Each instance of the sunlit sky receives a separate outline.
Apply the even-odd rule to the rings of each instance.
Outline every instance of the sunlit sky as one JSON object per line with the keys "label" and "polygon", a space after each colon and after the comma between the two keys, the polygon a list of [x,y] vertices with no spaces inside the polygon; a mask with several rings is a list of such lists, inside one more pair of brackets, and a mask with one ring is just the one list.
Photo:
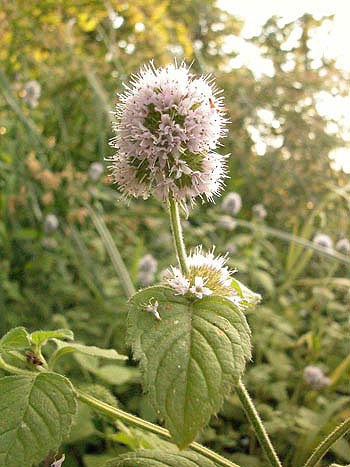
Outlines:
{"label": "sunlit sky", "polygon": [[[263,74],[268,75],[272,73],[269,61],[261,59],[257,56],[256,50],[245,43],[244,39],[259,34],[261,27],[269,17],[276,15],[282,17],[285,23],[291,22],[305,13],[311,13],[315,18],[333,14],[335,20],[331,23],[326,23],[325,28],[316,35],[311,46],[315,54],[315,61],[319,56],[334,57],[338,67],[350,73],[350,1],[344,0],[218,0],[217,5],[244,20],[244,26],[240,38],[233,38],[227,45],[228,50],[235,50],[240,54],[232,61],[232,67],[246,66],[252,69],[257,79]],[[344,137],[350,144],[350,99],[333,98],[323,95],[318,104],[319,112],[336,120],[349,131],[344,132]],[[346,173],[350,173],[350,150],[344,147],[331,155],[335,169],[343,169]]]}

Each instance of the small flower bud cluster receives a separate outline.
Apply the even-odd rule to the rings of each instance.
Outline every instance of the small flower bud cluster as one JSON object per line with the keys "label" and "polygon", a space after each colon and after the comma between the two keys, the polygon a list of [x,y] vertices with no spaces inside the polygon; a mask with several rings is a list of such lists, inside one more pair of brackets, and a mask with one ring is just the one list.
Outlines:
{"label": "small flower bud cluster", "polygon": [[229,270],[225,264],[228,258],[221,256],[215,257],[213,251],[206,253],[202,253],[202,247],[198,246],[189,256],[187,261],[188,265],[188,274],[183,274],[177,267],[171,267],[165,276],[165,283],[175,290],[176,294],[190,296],[201,299],[205,296],[215,294],[227,297],[235,301],[239,298],[236,292],[232,286],[232,275],[236,270]]}
{"label": "small flower bud cluster", "polygon": [[41,86],[39,82],[34,80],[30,81],[28,81],[24,86],[24,94],[23,99],[31,108],[35,108],[38,104],[41,94]]}
{"label": "small flower bud cluster", "polygon": [[229,192],[225,197],[222,202],[222,208],[226,213],[231,215],[234,216],[238,214],[242,207],[242,201],[241,197],[239,193],[233,192]]}
{"label": "small flower bud cluster", "polygon": [[236,228],[237,224],[236,220],[230,216],[224,215],[221,216],[220,215],[217,221],[217,226],[227,231],[232,231]]}
{"label": "small flower bud cluster", "polygon": [[323,372],[319,367],[310,365],[304,368],[303,377],[304,381],[311,387],[316,390],[322,389],[323,387],[327,386],[331,383],[330,382],[329,378],[326,377]]}
{"label": "small flower bud cluster", "polygon": [[237,250],[237,246],[234,242],[230,242],[225,245],[225,249],[229,254],[234,255],[236,254],[238,249]]}
{"label": "small flower bud cluster", "polygon": [[124,194],[130,196],[147,198],[153,193],[160,199],[165,201],[170,195],[179,201],[193,200],[197,196],[211,198],[221,190],[226,168],[225,157],[214,152],[218,145],[219,139],[224,136],[226,119],[223,115],[223,102],[209,77],[195,77],[183,63],[179,66],[171,65],[157,69],[152,65],[143,67],[138,75],[134,76],[124,94],[120,94],[116,114],[116,121],[114,126],[117,136],[111,140],[111,145],[117,149],[117,153],[111,158],[112,177]]}
{"label": "small flower bud cluster", "polygon": [[335,249],[344,254],[349,254],[350,252],[350,241],[346,238],[342,238],[337,241]]}
{"label": "small flower bud cluster", "polygon": [[49,214],[45,217],[44,224],[44,230],[46,234],[52,234],[57,230],[59,226],[59,222],[57,218],[54,214]]}
{"label": "small flower bud cluster", "polygon": [[255,218],[259,220],[263,220],[266,218],[267,214],[267,212],[264,205],[260,203],[259,204],[255,204],[252,208],[253,214]]}
{"label": "small flower bud cluster", "polygon": [[140,259],[139,266],[139,271],[138,280],[141,286],[147,286],[154,282],[155,276],[157,270],[158,264],[157,260],[150,254],[146,254]]}
{"label": "small flower bud cluster", "polygon": [[329,249],[329,250],[333,248],[333,242],[331,238],[327,235],[322,233],[316,234],[313,240],[313,243],[318,246],[322,248]]}
{"label": "small flower bud cluster", "polygon": [[88,175],[90,180],[93,181],[98,181],[102,174],[103,174],[104,168],[103,164],[100,162],[92,162],[89,168]]}

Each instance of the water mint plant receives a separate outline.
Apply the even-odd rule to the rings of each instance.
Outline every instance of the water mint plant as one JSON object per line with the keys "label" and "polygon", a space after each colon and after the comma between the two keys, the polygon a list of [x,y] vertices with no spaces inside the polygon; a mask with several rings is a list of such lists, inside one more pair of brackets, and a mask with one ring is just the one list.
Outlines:
{"label": "water mint plant", "polygon": [[[130,442],[132,435],[125,425],[142,430],[165,439],[108,460],[103,467],[173,467],[243,467],[194,441],[198,435],[223,405],[225,398],[235,393],[266,456],[266,462],[272,467],[282,467],[282,463],[272,444],[263,422],[243,382],[246,366],[253,358],[251,334],[246,312],[253,312],[262,298],[236,279],[237,269],[228,266],[229,254],[217,254],[214,248],[204,249],[200,244],[187,253],[180,216],[193,203],[204,198],[211,200],[220,193],[226,173],[225,156],[215,152],[226,133],[223,100],[210,77],[196,77],[185,64],[157,68],[151,63],[133,77],[124,94],[119,95],[114,130],[116,134],[111,143],[118,151],[110,160],[111,176],[125,197],[148,198],[152,195],[162,202],[168,214],[177,264],[169,266],[160,283],[137,291],[119,252],[103,222],[92,208],[88,208],[92,221],[104,240],[128,302],[126,325],[127,340],[134,360],[140,365],[143,390],[161,426],[142,419],[119,408],[104,390],[89,391],[83,384],[74,383],[64,375],[64,359],[71,355],[82,368],[82,375],[101,372],[100,361],[109,361],[108,374],[109,378],[115,362],[124,362],[129,359],[112,348],[101,348],[76,341],[72,332],[65,327],[49,331],[40,330],[31,332],[22,327],[12,329],[0,339],[0,406],[4,415],[0,420],[0,467],[32,466],[42,461],[54,467],[64,467],[65,455],[61,449],[82,404],[114,421]],[[316,467],[329,448],[350,429],[350,418],[346,420],[321,441],[305,461],[304,467]],[[332,384],[317,367],[307,366],[303,374],[304,381],[316,390]],[[222,203],[222,209],[232,216],[240,211],[242,202],[238,193],[229,193]],[[154,278],[158,262],[148,253],[139,262],[138,272]],[[58,229],[58,221],[46,218],[46,233],[52,233]],[[321,235],[313,241],[320,247],[332,248]]]}

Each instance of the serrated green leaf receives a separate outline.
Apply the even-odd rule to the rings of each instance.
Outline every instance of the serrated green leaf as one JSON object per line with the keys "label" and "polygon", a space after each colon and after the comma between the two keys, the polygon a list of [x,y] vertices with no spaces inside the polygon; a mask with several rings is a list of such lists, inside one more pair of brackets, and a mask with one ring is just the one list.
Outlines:
{"label": "serrated green leaf", "polygon": [[185,452],[168,452],[157,450],[139,450],[139,451],[123,454],[107,462],[103,467],[184,467],[217,467],[214,462],[199,454],[191,451]]}
{"label": "serrated green leaf", "polygon": [[[141,361],[144,390],[149,393],[153,405],[160,417],[165,419],[165,424],[177,445],[182,448],[188,445],[195,437],[200,429],[208,423],[210,416],[219,410],[225,397],[243,373],[246,360],[251,358],[250,331],[244,316],[230,300],[215,296],[206,297],[200,300],[190,301],[183,296],[175,295],[171,288],[156,286],[138,292],[131,300],[128,318],[128,339],[132,346],[135,358]],[[151,313],[147,312],[146,305],[157,301],[161,320],[157,320]]]}
{"label": "serrated green leaf", "polygon": [[30,343],[29,336],[27,332],[24,327],[18,327],[13,329],[12,329],[0,339],[0,351],[22,350],[26,349],[30,347]]}
{"label": "serrated green leaf", "polygon": [[52,361],[56,361],[60,357],[66,354],[75,352],[86,355],[92,357],[107,359],[112,360],[122,360],[124,361],[128,359],[128,357],[120,354],[114,349],[104,349],[94,346],[89,346],[81,344],[75,343],[68,343],[55,339],[53,339],[56,344],[58,348],[53,355],[52,360],[50,364],[52,368]]}
{"label": "serrated green leaf", "polygon": [[41,373],[36,376],[9,376],[0,379],[0,467],[29,467],[40,462],[50,451],[56,451],[69,432],[73,416],[76,410],[76,403],[71,383],[63,376],[53,373]]}
{"label": "serrated green leaf", "polygon": [[30,338],[33,344],[38,345],[44,345],[48,340],[57,339],[63,339],[72,340],[74,339],[74,335],[72,331],[68,329],[59,329],[55,330],[41,330],[33,332],[30,336]]}

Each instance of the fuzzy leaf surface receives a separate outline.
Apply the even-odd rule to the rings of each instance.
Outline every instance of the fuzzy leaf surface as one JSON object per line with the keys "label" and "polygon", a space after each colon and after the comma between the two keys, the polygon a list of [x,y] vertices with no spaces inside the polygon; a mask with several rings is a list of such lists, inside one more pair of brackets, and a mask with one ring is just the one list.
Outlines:
{"label": "fuzzy leaf surface", "polygon": [[33,332],[30,336],[32,342],[37,345],[41,345],[45,344],[48,340],[55,339],[63,339],[72,340],[74,339],[74,335],[72,331],[68,329],[59,329],[55,330],[41,330]]}
{"label": "fuzzy leaf surface", "polygon": [[118,458],[108,461],[103,467],[185,467],[217,467],[214,462],[199,454],[194,452],[168,452],[157,450],[141,450],[129,453],[118,456]]}
{"label": "fuzzy leaf surface", "polygon": [[[199,431],[208,423],[210,416],[219,410],[223,401],[243,373],[246,360],[251,357],[250,332],[245,317],[233,303],[227,299],[216,296],[205,297],[201,300],[191,301],[182,296],[175,295],[172,289],[160,285],[139,291],[130,301],[130,311],[128,317],[128,338],[133,349],[134,357],[141,362],[144,389],[149,395],[152,403],[160,418],[164,419],[166,427],[170,432],[175,443],[181,448],[186,447],[196,436]],[[158,320],[146,308],[147,304],[158,302],[158,310],[162,320]]]}
{"label": "fuzzy leaf surface", "polygon": [[30,467],[34,464],[38,464],[51,451],[56,451],[69,432],[76,409],[76,403],[71,384],[67,379],[60,375],[53,373],[42,373],[35,376],[9,376],[0,379],[0,467]]}
{"label": "fuzzy leaf surface", "polygon": [[23,350],[29,348],[31,343],[30,344],[29,336],[25,328],[21,327],[17,327],[12,329],[5,334],[0,340],[0,352],[2,351]]}

